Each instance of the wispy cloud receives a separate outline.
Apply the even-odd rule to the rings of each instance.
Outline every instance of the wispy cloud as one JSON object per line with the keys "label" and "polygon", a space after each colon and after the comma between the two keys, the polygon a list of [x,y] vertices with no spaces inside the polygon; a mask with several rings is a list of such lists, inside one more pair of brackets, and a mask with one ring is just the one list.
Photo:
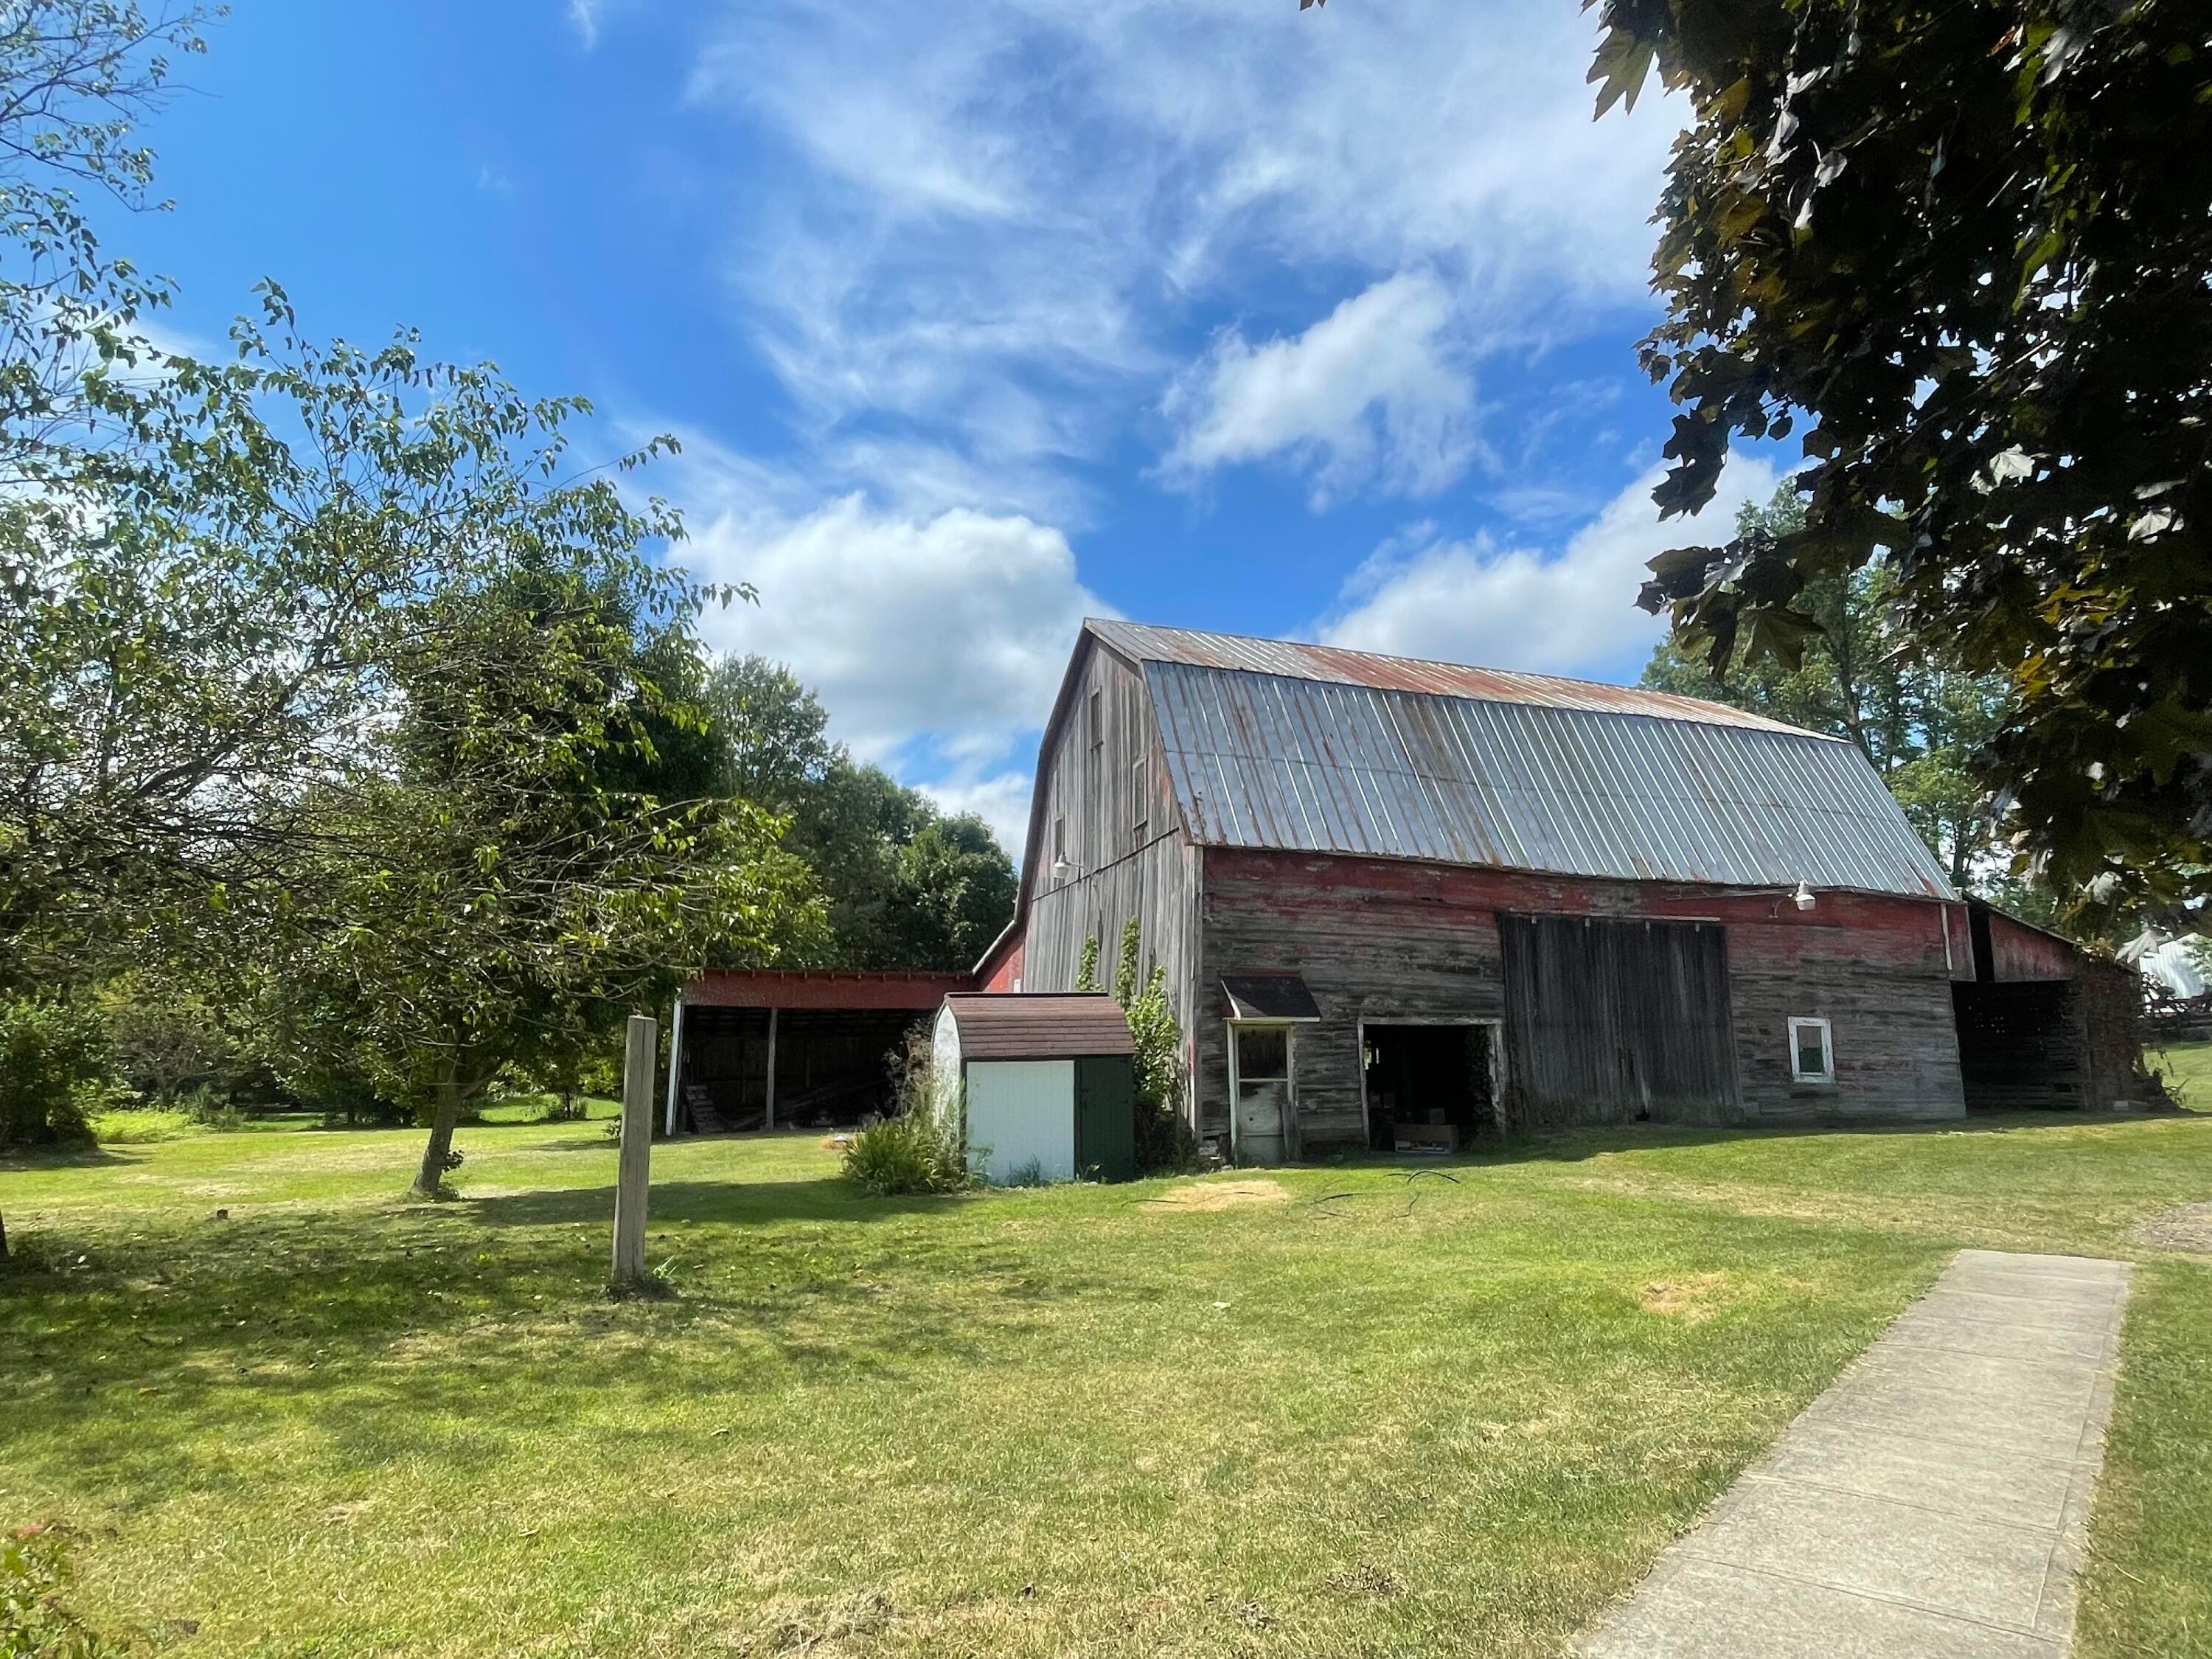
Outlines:
{"label": "wispy cloud", "polygon": [[[770,0],[722,13],[690,78],[694,102],[736,117],[772,155],[746,178],[747,219],[731,280],[756,338],[815,439],[924,437],[976,467],[1046,472],[1093,458],[1121,440],[1176,378],[1240,373],[1248,385],[1305,359],[1388,303],[1423,304],[1430,360],[1409,365],[1423,386],[1362,403],[1367,438],[1319,406],[1355,393],[1313,388],[1314,421],[1328,426],[1285,447],[1309,460],[1325,501],[1364,470],[1369,484],[1419,491],[1465,462],[1468,405],[1451,409],[1445,338],[1474,354],[1575,330],[1598,309],[1641,302],[1649,244],[1645,222],[1673,121],[1660,103],[1595,126],[1583,78],[1593,27],[1570,7],[1468,7],[1438,0],[1314,14],[1223,0],[1101,7],[1088,0],[995,0],[931,12],[878,0]],[[1227,336],[1190,366],[1190,331],[1250,313],[1253,283],[1270,283],[1303,340]],[[1263,440],[1224,404],[1210,441],[1226,454]],[[1177,430],[1169,446],[1194,465],[1206,437]]]}
{"label": "wispy cloud", "polygon": [[568,21],[584,49],[588,52],[595,48],[599,41],[601,20],[607,0],[568,0],[566,12]]}
{"label": "wispy cloud", "polygon": [[1346,300],[1301,335],[1252,344],[1233,330],[1220,335],[1206,357],[1171,388],[1163,410],[1179,428],[1163,473],[1185,483],[1226,465],[1281,458],[1310,479],[1314,506],[1371,483],[1396,495],[1430,495],[1457,480],[1474,451],[1473,382],[1450,337],[1455,296],[1433,273],[1413,272],[1392,276]]}
{"label": "wispy cloud", "polygon": [[1701,529],[1729,524],[1741,503],[1765,501],[1775,489],[1776,473],[1767,460],[1736,456],[1725,466],[1717,494],[1695,523],[1660,520],[1649,493],[1662,474],[1656,467],[1635,480],[1558,550],[1504,544],[1488,536],[1457,540],[1440,538],[1432,525],[1419,525],[1381,546],[1348,580],[1335,608],[1316,624],[1315,635],[1326,642],[1389,653],[1493,666],[1592,675],[1632,672],[1664,632],[1664,623],[1629,604],[1645,574],[1645,564],[1663,550],[1698,539]]}

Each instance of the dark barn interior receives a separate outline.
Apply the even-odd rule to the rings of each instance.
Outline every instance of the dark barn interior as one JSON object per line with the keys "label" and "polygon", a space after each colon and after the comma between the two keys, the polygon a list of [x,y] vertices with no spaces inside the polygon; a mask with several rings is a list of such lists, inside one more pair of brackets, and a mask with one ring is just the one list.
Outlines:
{"label": "dark barn interior", "polygon": [[1965,1101],[1969,1111],[2106,1109],[2131,1092],[2141,989],[2132,969],[2088,955],[2061,937],[1974,898],[1967,902],[1972,978],[1954,981],[1953,996]]}
{"label": "dark barn interior", "polygon": [[669,1126],[672,1131],[713,1133],[780,1127],[842,1127],[887,1110],[894,1102],[890,1060],[912,1033],[928,1025],[947,992],[967,989],[967,976],[957,975],[775,970],[711,970],[698,976],[684,995],[677,1032],[678,1085]]}
{"label": "dark barn interior", "polygon": [[1489,1024],[1429,1024],[1365,1025],[1364,1066],[1370,1150],[1454,1152],[1479,1136],[1496,1133],[1493,1051],[1497,1027]]}
{"label": "dark barn interior", "polygon": [[884,1113],[892,1103],[889,1059],[914,1028],[928,1018],[902,1011],[720,1008],[687,1009],[684,1036],[684,1097],[695,1131],[710,1133],[761,1128],[768,1125],[770,1019],[775,1020],[774,1121],[787,1127],[829,1127],[854,1124],[869,1113]]}
{"label": "dark barn interior", "polygon": [[2074,986],[2066,981],[2007,983],[1955,982],[1953,990],[1966,1103],[1971,1111],[2081,1105],[2081,1054]]}

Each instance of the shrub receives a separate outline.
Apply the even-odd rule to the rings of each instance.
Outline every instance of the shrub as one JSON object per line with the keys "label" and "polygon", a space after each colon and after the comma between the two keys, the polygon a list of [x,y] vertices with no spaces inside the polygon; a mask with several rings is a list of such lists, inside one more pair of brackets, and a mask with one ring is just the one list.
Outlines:
{"label": "shrub", "polygon": [[957,1130],[925,1109],[910,1109],[863,1127],[848,1143],[844,1156],[843,1174],[865,1190],[881,1197],[963,1191],[976,1183],[966,1163]]}
{"label": "shrub", "polygon": [[105,1033],[96,1012],[88,1007],[41,997],[0,1000],[0,1147],[82,1144],[90,1139],[87,1115],[121,1103],[108,1073]]}
{"label": "shrub", "polygon": [[1137,1161],[1140,1170],[1152,1173],[1194,1170],[1198,1165],[1198,1143],[1182,1111],[1183,1072],[1181,1032],[1168,1000],[1164,968],[1156,963],[1141,993],[1137,991],[1141,925],[1133,915],[1125,922],[1115,973],[1115,996],[1127,1015],[1134,1044],[1135,1135]]}
{"label": "shrub", "polygon": [[107,1638],[73,1613],[63,1601],[73,1577],[68,1553],[74,1538],[67,1528],[35,1524],[21,1527],[0,1537],[0,1655],[27,1656],[28,1659],[101,1659],[137,1650],[139,1644]]}
{"label": "shrub", "polygon": [[244,1127],[247,1118],[229,1096],[204,1084],[185,1092],[178,1098],[177,1108],[196,1126],[218,1132],[234,1131]]}

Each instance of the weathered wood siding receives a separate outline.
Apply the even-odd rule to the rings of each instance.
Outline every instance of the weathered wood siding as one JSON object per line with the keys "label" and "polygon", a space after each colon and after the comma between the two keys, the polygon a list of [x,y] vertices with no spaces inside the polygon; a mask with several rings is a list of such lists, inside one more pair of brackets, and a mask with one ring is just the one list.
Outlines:
{"label": "weathered wood siding", "polygon": [[[1187,1035],[1193,1029],[1198,853],[1184,839],[1164,764],[1148,694],[1139,673],[1113,653],[1086,641],[1088,659],[1061,723],[1049,734],[1039,770],[1042,836],[1028,886],[1018,969],[1024,992],[1073,991],[1085,941],[1098,939],[1100,987],[1109,990],[1126,919],[1137,916],[1141,930],[1140,975],[1163,965],[1178,1021]],[[1051,872],[1056,858],[1066,858],[1071,873],[1056,883]]]}
{"label": "weathered wood siding", "polygon": [[[1972,907],[1978,977],[1999,982],[2028,982],[2064,981],[2074,977],[2081,957],[2078,948],[2065,940],[1978,904]],[[1987,972],[1983,972],[1984,951]]]}
{"label": "weathered wood siding", "polygon": [[1739,1119],[1725,927],[1718,923],[1507,914],[1498,915],[1505,979],[1511,1127],[1524,1128],[1601,1121],[1716,1122]]}
{"label": "weathered wood siding", "polygon": [[[1663,884],[1537,877],[1497,871],[1343,856],[1245,851],[1206,848],[1194,1005],[1198,1124],[1202,1135],[1225,1135],[1229,1114],[1226,1031],[1218,982],[1224,972],[1298,971],[1314,994],[1323,1019],[1297,1034],[1293,1065],[1306,1149],[1364,1145],[1365,1127],[1358,1038],[1359,1023],[1504,1018],[1506,998],[1498,913],[1710,921],[1724,926],[1738,1103],[1743,1117],[1762,1121],[1952,1118],[1964,1112],[1941,906],[1916,900],[1823,893],[1813,912],[1798,912],[1784,896]],[[1830,1085],[1791,1081],[1788,1019],[1820,1016],[1832,1021],[1838,1079]]]}

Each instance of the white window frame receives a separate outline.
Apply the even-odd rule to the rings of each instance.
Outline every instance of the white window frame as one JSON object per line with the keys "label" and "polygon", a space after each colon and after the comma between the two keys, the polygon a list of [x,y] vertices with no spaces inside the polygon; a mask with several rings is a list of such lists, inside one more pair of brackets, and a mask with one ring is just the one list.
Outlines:
{"label": "white window frame", "polygon": [[[1836,1079],[1832,1024],[1826,1017],[1791,1017],[1789,1021],[1790,1060],[1793,1082],[1832,1085]],[[1801,1066],[1802,1047],[1800,1033],[1807,1029],[1816,1029],[1820,1034],[1823,1067],[1820,1073],[1807,1073]]]}

